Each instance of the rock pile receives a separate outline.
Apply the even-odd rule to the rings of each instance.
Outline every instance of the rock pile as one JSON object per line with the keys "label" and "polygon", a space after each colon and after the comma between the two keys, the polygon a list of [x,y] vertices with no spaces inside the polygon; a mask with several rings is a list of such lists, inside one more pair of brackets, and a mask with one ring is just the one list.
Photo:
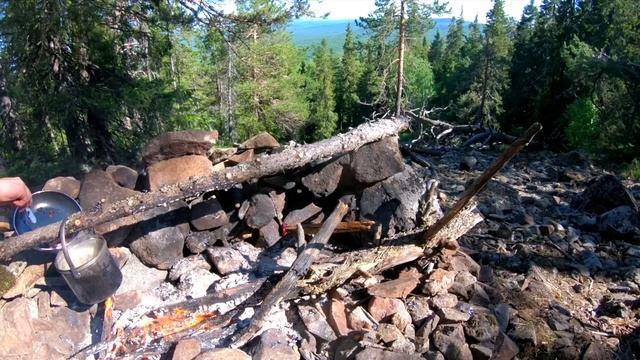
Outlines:
{"label": "rock pile", "polygon": [[[630,356],[639,349],[640,308],[636,297],[640,292],[640,247],[631,243],[640,240],[639,185],[624,182],[594,167],[577,154],[530,153],[520,156],[489,184],[476,200],[485,220],[460,240],[458,249],[447,249],[376,275],[359,270],[345,283],[320,296],[292,296],[269,315],[262,334],[240,349],[231,349],[221,336],[215,339],[190,336],[161,351],[166,358],[181,359],[499,359],[530,358],[601,359]],[[336,235],[318,259],[319,265],[338,260],[345,250],[378,245],[381,236],[403,238],[418,225],[417,217],[429,178],[440,182],[439,202],[446,210],[496,154],[455,150],[419,155],[428,168],[402,158],[396,137],[390,137],[340,157],[300,169],[156,209],[151,220],[107,234],[112,251],[122,268],[124,280],[114,299],[114,329],[132,328],[141,322],[141,314],[179,302],[218,294],[286,271],[298,256],[301,245],[288,224],[319,224],[342,196],[355,193],[347,220],[374,220],[380,227],[350,235]],[[0,358],[65,358],[94,342],[101,326],[99,308],[80,305],[45,258],[38,264],[24,256],[0,271],[0,327],[14,331],[0,333]],[[80,181],[65,177],[52,179],[47,186],[78,198],[85,209],[121,199],[136,191],[162,191],[163,186],[264,157],[281,147],[268,133],[261,134],[232,149],[214,148],[218,133],[189,131],[165,134],[151,141],[144,151],[145,170],[139,172],[120,165],[90,172]],[[248,306],[231,328],[242,329],[253,314],[255,304]],[[217,308],[223,315],[238,304]]]}

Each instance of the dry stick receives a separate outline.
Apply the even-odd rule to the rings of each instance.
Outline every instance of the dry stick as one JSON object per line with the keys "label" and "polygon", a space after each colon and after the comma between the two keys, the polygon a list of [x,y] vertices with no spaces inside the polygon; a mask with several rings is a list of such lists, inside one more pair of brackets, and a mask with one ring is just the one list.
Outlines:
{"label": "dry stick", "polygon": [[[352,233],[372,231],[377,223],[375,221],[367,220],[362,221],[345,221],[338,223],[333,233]],[[319,230],[321,228],[320,224],[305,223],[301,225],[304,230],[305,234],[316,234]],[[297,231],[299,224],[286,224],[285,227],[287,230],[292,232]]]}
{"label": "dry stick", "polygon": [[[88,211],[83,211],[72,216],[69,222],[67,234],[108,223],[111,231],[120,226],[133,224],[144,219],[144,212],[154,208],[164,206],[183,199],[197,196],[207,191],[228,189],[236,184],[257,178],[275,175],[288,170],[301,167],[315,161],[327,159],[355,150],[364,145],[398,133],[408,128],[409,123],[406,117],[383,119],[363,124],[350,131],[316,143],[301,146],[289,147],[279,153],[259,157],[253,161],[241,164],[210,175],[177,185],[167,186],[157,191],[141,194]],[[15,255],[36,245],[56,238],[60,224],[55,223],[6,240],[0,243],[0,260],[8,260]]]}
{"label": "dry stick", "polygon": [[329,216],[313,239],[308,244],[292,265],[288,271],[265,298],[252,320],[249,326],[232,339],[232,347],[238,348],[250,341],[263,325],[266,318],[272,309],[276,307],[293,289],[297,285],[297,281],[306,274],[320,251],[324,246],[332,235],[335,228],[348,211],[348,205],[341,201]]}
{"label": "dry stick", "polygon": [[449,222],[453,220],[456,216],[469,202],[478,192],[480,192],[487,183],[499,170],[525,147],[542,128],[539,123],[535,123],[528,128],[524,135],[513,142],[512,145],[483,172],[462,195],[462,196],[447,212],[444,216],[428,229],[424,237],[424,248],[427,249],[438,246],[443,239],[439,233]]}

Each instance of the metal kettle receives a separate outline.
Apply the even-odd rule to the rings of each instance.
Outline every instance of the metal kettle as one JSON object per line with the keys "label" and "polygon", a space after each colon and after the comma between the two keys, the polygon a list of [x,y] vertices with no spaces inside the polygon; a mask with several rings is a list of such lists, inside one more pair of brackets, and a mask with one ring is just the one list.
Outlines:
{"label": "metal kettle", "polygon": [[54,262],[55,266],[78,299],[84,304],[95,304],[103,301],[115,293],[122,281],[122,274],[117,264],[108,249],[106,241],[101,235],[84,232],[78,233],[68,244],[65,235],[65,226],[68,219],[64,219],[60,225],[59,236],[63,251],[58,252]]}

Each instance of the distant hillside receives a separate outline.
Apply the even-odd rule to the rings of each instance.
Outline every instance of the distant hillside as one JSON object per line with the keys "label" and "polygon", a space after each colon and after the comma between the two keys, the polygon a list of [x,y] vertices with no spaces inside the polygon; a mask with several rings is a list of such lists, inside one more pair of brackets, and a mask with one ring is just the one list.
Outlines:
{"label": "distant hillside", "polygon": [[[307,47],[319,44],[322,38],[326,38],[332,50],[337,53],[342,53],[342,47],[344,40],[347,25],[351,23],[354,33],[357,38],[362,38],[364,34],[363,30],[355,25],[355,20],[351,19],[342,19],[338,20],[326,19],[307,19],[293,21],[287,28],[293,35],[293,40],[295,44],[301,47]],[[432,38],[438,29],[442,35],[446,34],[450,23],[451,19],[440,18],[435,20],[436,26],[428,35],[430,41]],[[470,23],[467,21],[466,26],[468,27]]]}

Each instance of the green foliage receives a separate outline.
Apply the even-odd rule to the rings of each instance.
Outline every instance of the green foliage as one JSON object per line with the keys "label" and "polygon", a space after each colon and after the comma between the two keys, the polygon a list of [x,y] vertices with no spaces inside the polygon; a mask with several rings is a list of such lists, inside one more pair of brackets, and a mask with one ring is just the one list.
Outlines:
{"label": "green foliage", "polygon": [[434,77],[427,57],[419,57],[419,52],[418,54],[411,52],[407,56],[405,65],[406,67],[405,76],[407,79],[406,92],[410,108],[419,107],[427,107],[435,94]]}
{"label": "green foliage", "polygon": [[334,81],[334,62],[329,49],[327,41],[323,40],[320,45],[314,51],[313,65],[308,73],[310,77],[310,84],[307,90],[310,94],[310,107],[309,118],[305,132],[308,136],[308,140],[315,141],[327,138],[331,136],[336,132],[338,117],[335,112]]}
{"label": "green foliage", "polygon": [[362,72],[362,66],[357,56],[352,30],[350,25],[348,25],[344,42],[342,58],[338,70],[336,88],[336,111],[338,115],[340,127],[342,129],[357,125],[362,117],[360,113],[360,107],[358,103],[358,82]]}
{"label": "green foliage", "polygon": [[624,172],[626,176],[631,178],[636,181],[640,180],[640,158],[635,158],[632,162],[628,164]]}
{"label": "green foliage", "polygon": [[302,51],[298,49],[291,43],[289,35],[283,32],[277,32],[273,34],[264,34],[256,41],[241,49],[239,57],[246,60],[238,65],[238,71],[242,80],[237,87],[237,102],[236,113],[238,134],[240,138],[247,138],[263,131],[268,131],[279,139],[294,138],[305,122],[308,116],[308,107],[303,90],[304,79],[300,68],[304,58]]}
{"label": "green foliage", "polygon": [[593,154],[599,149],[599,121],[598,110],[593,102],[587,98],[577,100],[568,107],[563,117],[567,125],[565,130],[567,139],[570,145],[574,147],[583,149]]}
{"label": "green foliage", "polygon": [[[74,173],[81,165],[136,161],[145,140],[167,130],[192,128],[220,130],[222,143],[231,144],[264,130],[281,139],[318,140],[355,125],[374,114],[384,114],[395,104],[399,30],[399,8],[397,0],[375,0],[375,11],[357,21],[357,30],[340,21],[340,33],[327,33],[332,40],[301,50],[286,32],[291,20],[308,13],[308,0],[237,0],[238,12],[224,17],[221,2],[209,1],[189,9],[183,5],[196,2],[132,1],[106,0],[78,1],[38,0],[0,1],[0,157],[8,161],[10,174],[19,174],[37,182],[61,172]],[[486,25],[464,23],[462,16],[434,21],[430,16],[442,13],[443,5],[435,1],[403,0],[406,8],[404,107],[448,106],[441,114],[443,120],[501,128],[515,134],[535,121],[543,123],[545,134],[541,138],[561,147],[579,147],[606,160],[630,163],[630,173],[637,173],[640,144],[640,2],[633,0],[543,0],[538,8],[531,0],[517,23],[505,15],[504,0],[495,0]],[[341,58],[334,57],[331,48],[338,47]]]}

